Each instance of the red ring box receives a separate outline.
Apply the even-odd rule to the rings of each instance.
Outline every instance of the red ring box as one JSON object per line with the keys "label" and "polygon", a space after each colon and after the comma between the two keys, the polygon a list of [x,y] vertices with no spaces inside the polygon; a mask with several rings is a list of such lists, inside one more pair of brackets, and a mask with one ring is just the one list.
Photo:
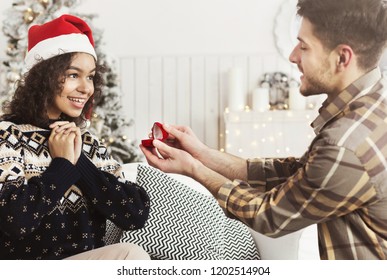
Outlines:
{"label": "red ring box", "polygon": [[142,145],[145,147],[150,148],[154,147],[153,144],[153,140],[156,139],[164,142],[168,137],[168,133],[164,130],[162,124],[158,122],[155,122],[152,128],[152,131],[151,138],[142,140]]}

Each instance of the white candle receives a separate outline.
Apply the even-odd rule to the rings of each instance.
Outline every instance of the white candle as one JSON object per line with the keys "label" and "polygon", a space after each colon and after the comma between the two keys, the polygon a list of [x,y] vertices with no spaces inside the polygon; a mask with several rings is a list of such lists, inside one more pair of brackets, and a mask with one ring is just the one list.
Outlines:
{"label": "white candle", "polygon": [[289,109],[292,110],[305,110],[306,105],[306,101],[304,96],[300,93],[299,88],[300,87],[290,87],[289,90]]}
{"label": "white candle", "polygon": [[228,88],[229,92],[228,97],[228,107],[230,111],[241,111],[245,108],[246,102],[245,83],[243,70],[242,68],[234,67],[236,68],[232,68],[229,72],[228,79]]}
{"label": "white candle", "polygon": [[255,111],[259,111],[263,112],[268,110],[270,105],[269,106],[269,101],[270,89],[267,87],[260,87],[255,89],[254,90],[252,96],[253,110]]}

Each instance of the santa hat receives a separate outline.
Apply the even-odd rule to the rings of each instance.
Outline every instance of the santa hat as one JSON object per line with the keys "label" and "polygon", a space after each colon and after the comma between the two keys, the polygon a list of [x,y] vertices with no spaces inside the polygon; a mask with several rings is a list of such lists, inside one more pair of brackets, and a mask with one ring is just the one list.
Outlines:
{"label": "santa hat", "polygon": [[82,52],[90,54],[97,60],[96,53],[94,47],[94,42],[91,29],[86,22],[79,18],[71,15],[62,15],[60,17],[41,25],[35,25],[30,28],[28,32],[28,51],[25,60],[27,70],[31,69],[34,65],[42,60],[48,59],[52,57],[66,53],[77,52]]}

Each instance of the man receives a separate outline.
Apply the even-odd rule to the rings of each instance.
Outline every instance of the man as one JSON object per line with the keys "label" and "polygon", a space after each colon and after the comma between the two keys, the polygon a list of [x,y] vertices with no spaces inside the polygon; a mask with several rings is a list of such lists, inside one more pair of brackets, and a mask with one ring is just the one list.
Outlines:
{"label": "man", "polygon": [[305,96],[327,93],[327,98],[312,125],[317,135],[301,159],[254,159],[246,160],[211,149],[201,143],[189,128],[174,126],[163,126],[175,141],[169,145],[156,140],[152,143],[164,159],[158,158],[155,151],[141,148],[150,164],[166,172],[175,172],[190,176],[208,188],[228,215],[242,221],[257,231],[272,237],[282,236],[313,224],[318,224],[320,258],[325,259],[387,259],[387,80],[383,78],[377,65],[386,46],[387,36],[387,2],[379,0],[298,0],[298,15],[302,17],[298,38],[299,42],[290,56],[290,60],[297,65],[302,74],[300,92]]}

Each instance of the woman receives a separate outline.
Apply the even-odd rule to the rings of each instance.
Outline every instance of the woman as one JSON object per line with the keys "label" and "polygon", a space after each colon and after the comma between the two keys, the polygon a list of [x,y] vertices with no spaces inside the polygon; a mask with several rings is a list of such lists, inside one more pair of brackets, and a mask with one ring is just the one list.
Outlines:
{"label": "woman", "polygon": [[98,97],[101,93],[103,81],[101,74],[102,68],[97,63],[92,33],[89,27],[82,19],[69,15],[64,15],[45,24],[31,27],[28,36],[29,44],[26,59],[27,72],[23,80],[19,83],[12,101],[3,108],[4,114],[0,123],[0,259],[149,259],[148,254],[136,245],[121,243],[104,247],[104,241],[106,218],[125,230],[131,230],[143,227],[148,217],[150,201],[147,194],[142,188],[124,179],[119,164],[111,158],[95,136],[85,130],[86,118],[92,107],[93,97]]}

